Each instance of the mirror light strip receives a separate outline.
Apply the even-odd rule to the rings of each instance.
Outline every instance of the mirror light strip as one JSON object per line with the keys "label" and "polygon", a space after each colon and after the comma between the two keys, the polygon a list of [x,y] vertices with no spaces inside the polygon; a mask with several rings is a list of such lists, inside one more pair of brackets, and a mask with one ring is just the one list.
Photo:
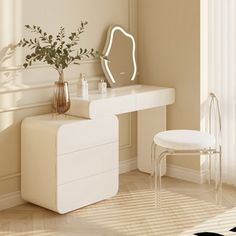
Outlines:
{"label": "mirror light strip", "polygon": [[[136,75],[137,69],[135,57],[135,41],[133,36],[125,31],[121,26],[113,26],[110,35],[110,40],[108,45],[107,50],[104,54],[105,57],[107,57],[110,52],[113,40],[114,34],[116,30],[120,30],[124,35],[130,38],[131,38],[133,46],[132,51],[132,56],[134,68],[133,76],[132,74],[131,81],[133,81],[134,80]],[[113,83],[117,83],[116,82],[108,66],[109,60],[104,60],[104,64],[108,74],[110,78]]]}

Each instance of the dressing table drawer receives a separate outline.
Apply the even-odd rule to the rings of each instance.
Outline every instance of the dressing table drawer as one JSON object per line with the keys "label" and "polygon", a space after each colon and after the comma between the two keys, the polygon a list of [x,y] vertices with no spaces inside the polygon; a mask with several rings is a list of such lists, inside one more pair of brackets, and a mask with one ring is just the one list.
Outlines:
{"label": "dressing table drawer", "polygon": [[[57,157],[57,184],[59,185],[67,183],[71,181],[77,180],[82,178],[86,178],[94,175],[103,173],[110,170],[117,169],[118,165],[118,142],[115,142],[108,144],[94,147],[67,154],[62,155]],[[85,166],[90,168],[84,168]]]}
{"label": "dressing table drawer", "polygon": [[75,209],[80,208],[85,206],[108,198],[113,196],[117,194],[118,188],[118,169],[108,171],[97,175],[91,176],[87,178],[78,180],[62,185],[57,188],[57,211],[61,214],[71,211]]}
{"label": "dressing table drawer", "polygon": [[138,93],[137,96],[137,110],[143,110],[157,107],[166,106],[166,105],[174,103],[175,97],[174,89],[170,88],[157,87],[156,90],[151,90],[145,93]]}
{"label": "dressing table drawer", "polygon": [[[137,110],[136,109],[136,100],[135,96],[132,95],[134,94],[128,94],[120,93],[116,91],[112,93],[109,91],[111,91],[109,88],[107,95],[101,94],[95,94],[91,93],[88,98],[89,99],[84,99],[80,97],[73,97],[72,95],[71,102],[71,106],[69,112],[70,115],[78,116],[88,118],[95,118],[99,116],[101,116],[106,117],[104,116],[109,115],[120,114],[129,112]],[[120,96],[115,96],[118,94]]]}
{"label": "dressing table drawer", "polygon": [[90,120],[66,116],[57,116],[50,114],[26,118],[23,122],[21,128],[21,193],[24,200],[60,213],[65,213],[81,207],[114,196],[117,192],[118,186],[118,119],[114,116],[108,116]]}
{"label": "dressing table drawer", "polygon": [[112,142],[118,142],[118,131],[116,126],[114,126],[114,120],[116,120],[116,116],[105,116],[99,119],[93,119],[92,123],[90,119],[83,119],[83,122],[76,123],[74,122],[70,124],[64,125],[59,128],[57,134],[57,155],[60,155],[73,152],[80,150],[105,144]]}

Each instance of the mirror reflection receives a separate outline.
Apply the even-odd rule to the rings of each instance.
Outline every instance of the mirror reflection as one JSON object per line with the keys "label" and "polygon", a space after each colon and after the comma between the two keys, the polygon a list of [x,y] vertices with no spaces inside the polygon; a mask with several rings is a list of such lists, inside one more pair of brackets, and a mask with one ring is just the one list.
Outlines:
{"label": "mirror reflection", "polygon": [[107,35],[107,39],[103,54],[104,57],[101,62],[104,73],[111,88],[112,87],[117,87],[135,84],[137,83],[136,74],[137,70],[135,56],[135,41],[133,36],[125,31],[122,27],[117,25],[114,25],[109,28]]}

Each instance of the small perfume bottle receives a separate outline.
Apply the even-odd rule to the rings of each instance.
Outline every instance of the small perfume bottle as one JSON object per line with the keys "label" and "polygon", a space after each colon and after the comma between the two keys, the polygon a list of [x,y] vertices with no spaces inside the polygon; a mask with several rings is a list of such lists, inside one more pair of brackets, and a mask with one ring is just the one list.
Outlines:
{"label": "small perfume bottle", "polygon": [[104,94],[106,94],[107,90],[107,84],[103,79],[99,81],[101,82],[98,83],[98,87],[99,93]]}
{"label": "small perfume bottle", "polygon": [[86,97],[88,96],[88,83],[86,79],[85,80],[85,75],[82,73],[80,73],[80,77],[79,88],[79,96]]}

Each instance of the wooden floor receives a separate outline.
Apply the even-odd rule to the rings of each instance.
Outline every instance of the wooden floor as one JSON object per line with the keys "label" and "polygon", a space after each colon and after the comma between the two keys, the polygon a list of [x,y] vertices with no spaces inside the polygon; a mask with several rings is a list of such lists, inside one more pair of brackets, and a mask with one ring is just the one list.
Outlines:
{"label": "wooden floor", "polygon": [[154,193],[150,188],[150,179],[149,175],[135,171],[120,175],[120,189],[118,195],[112,198],[83,208],[64,215],[60,215],[55,213],[31,204],[27,204],[16,207],[0,212],[0,236],[6,235],[23,236],[50,236],[54,235],[79,236],[107,236],[144,235],[163,236],[180,235],[181,233],[203,222],[236,206],[236,189],[229,186],[224,186],[223,199],[222,207],[218,207],[214,205],[214,193],[208,191],[207,186],[190,183],[166,177],[163,178],[164,188],[162,195],[162,209],[154,208]]}

